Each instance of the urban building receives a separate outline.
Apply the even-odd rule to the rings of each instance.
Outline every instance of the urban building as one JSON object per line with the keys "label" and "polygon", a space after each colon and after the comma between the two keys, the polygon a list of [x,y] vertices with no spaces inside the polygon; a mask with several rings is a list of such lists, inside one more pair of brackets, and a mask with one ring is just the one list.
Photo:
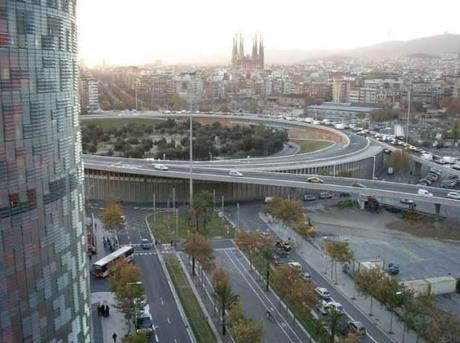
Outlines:
{"label": "urban building", "polygon": [[378,106],[374,106],[363,104],[341,103],[326,102],[320,105],[312,105],[307,107],[307,115],[311,117],[318,118],[322,118],[347,119],[351,119],[355,117],[361,117],[366,118],[372,111],[382,108]]}
{"label": "urban building", "polygon": [[81,105],[82,111],[88,113],[92,113],[100,111],[99,99],[98,82],[97,80],[91,77],[86,76],[81,78],[80,83],[80,91]]}
{"label": "urban building", "polygon": [[84,233],[83,172],[81,157],[81,138],[79,127],[78,66],[76,20],[76,1],[24,1],[2,0],[0,4],[0,264],[0,342],[91,342],[89,278]]}
{"label": "urban building", "polygon": [[253,40],[252,51],[251,55],[246,55],[244,49],[244,39],[242,35],[235,35],[233,39],[232,58],[231,63],[232,67],[236,68],[253,69],[264,69],[264,48],[263,37],[259,35],[259,36],[256,35]]}

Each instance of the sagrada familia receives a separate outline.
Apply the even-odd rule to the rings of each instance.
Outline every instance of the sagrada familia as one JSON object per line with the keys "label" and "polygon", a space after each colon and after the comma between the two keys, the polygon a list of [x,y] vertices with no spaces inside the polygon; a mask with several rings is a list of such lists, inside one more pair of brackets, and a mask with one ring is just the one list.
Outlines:
{"label": "sagrada familia", "polygon": [[232,60],[232,67],[236,68],[255,69],[264,69],[264,48],[263,37],[260,35],[255,35],[253,40],[252,53],[251,55],[245,55],[244,48],[244,40],[241,34],[236,34],[233,39]]}

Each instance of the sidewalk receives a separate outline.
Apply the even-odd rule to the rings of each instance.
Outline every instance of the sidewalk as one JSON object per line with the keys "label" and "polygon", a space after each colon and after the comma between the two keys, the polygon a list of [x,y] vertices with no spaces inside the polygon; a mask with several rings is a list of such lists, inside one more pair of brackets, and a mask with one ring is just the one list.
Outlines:
{"label": "sidewalk", "polygon": [[[357,292],[355,288],[353,280],[340,270],[337,274],[337,283],[331,279],[330,268],[330,259],[313,243],[307,241],[290,228],[286,228],[264,214],[259,213],[260,219],[274,232],[282,239],[286,240],[290,239],[294,244],[296,251],[311,267],[324,276],[337,291],[349,299],[356,298],[353,302],[355,306],[390,338],[395,342],[401,342],[414,343],[418,341],[415,332],[406,330],[403,339],[404,324],[398,321],[396,315],[393,316],[393,323],[392,328],[393,334],[389,335],[391,315],[389,311],[376,300],[374,298],[372,312],[374,316],[369,316],[370,308],[370,300]],[[423,340],[419,339],[420,343]]]}
{"label": "sidewalk", "polygon": [[115,308],[115,300],[111,292],[97,292],[91,294],[91,299],[92,307],[95,307],[98,303],[107,304],[110,308],[110,315],[107,317],[97,317],[97,311],[93,313],[93,323],[99,324],[94,326],[94,338],[102,337],[103,341],[100,343],[113,343],[112,334],[116,333],[118,338],[117,343],[128,333],[128,326],[124,314],[119,311]]}

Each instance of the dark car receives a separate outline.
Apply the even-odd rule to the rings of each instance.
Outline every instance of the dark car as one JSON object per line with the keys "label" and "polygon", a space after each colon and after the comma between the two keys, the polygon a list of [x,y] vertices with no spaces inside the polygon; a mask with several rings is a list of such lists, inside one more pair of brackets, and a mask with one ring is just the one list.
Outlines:
{"label": "dark car", "polygon": [[361,322],[352,320],[347,323],[348,330],[354,333],[356,333],[360,335],[366,335],[366,330],[364,326]]}
{"label": "dark car", "polygon": [[352,194],[345,192],[341,192],[339,195],[340,198],[344,198],[352,196],[350,195]]}
{"label": "dark car", "polygon": [[363,188],[367,188],[366,186],[360,183],[353,183],[352,186],[354,187]]}
{"label": "dark car", "polygon": [[289,242],[280,241],[276,241],[275,243],[275,247],[280,248],[278,249],[282,249],[287,252],[288,252],[292,250],[292,247]]}
{"label": "dark car", "polygon": [[387,269],[386,267],[386,272],[390,274],[391,275],[398,275],[400,271],[400,269],[399,265],[393,263],[389,263]]}

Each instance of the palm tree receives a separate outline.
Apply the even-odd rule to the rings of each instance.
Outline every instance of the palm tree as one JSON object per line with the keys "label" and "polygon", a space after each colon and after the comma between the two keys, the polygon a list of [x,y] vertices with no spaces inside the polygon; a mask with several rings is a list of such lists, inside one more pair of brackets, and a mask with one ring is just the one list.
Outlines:
{"label": "palm tree", "polygon": [[215,293],[217,300],[218,305],[222,312],[222,334],[226,336],[226,328],[225,324],[226,312],[231,306],[238,302],[239,297],[237,294],[233,293],[229,284],[225,282],[221,282],[223,283],[218,283],[215,287]]}
{"label": "palm tree", "polygon": [[269,289],[270,272],[271,268],[271,262],[272,264],[274,258],[273,253],[271,249],[270,249],[267,248],[262,250],[261,256],[265,263],[265,275],[266,283],[265,290],[268,291]]}

